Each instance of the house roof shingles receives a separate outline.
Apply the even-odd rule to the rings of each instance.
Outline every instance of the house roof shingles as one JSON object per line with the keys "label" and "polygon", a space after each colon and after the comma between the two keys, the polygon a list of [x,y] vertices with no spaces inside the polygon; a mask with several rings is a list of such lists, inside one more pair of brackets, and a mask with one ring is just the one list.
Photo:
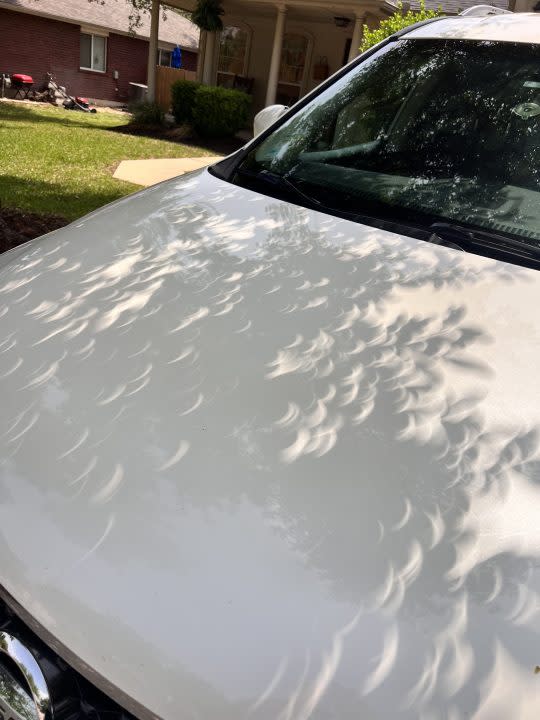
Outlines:
{"label": "house roof shingles", "polygon": [[[106,0],[102,3],[85,0],[0,0],[0,7],[29,12],[74,23],[85,24],[124,33],[129,31],[129,18],[132,5],[128,0]],[[182,48],[197,51],[199,42],[199,29],[185,17],[170,10],[166,10],[166,19],[160,18],[159,39],[162,42],[177,44]],[[150,33],[150,18],[149,13],[142,13],[142,25],[134,30],[137,37],[148,38]]]}

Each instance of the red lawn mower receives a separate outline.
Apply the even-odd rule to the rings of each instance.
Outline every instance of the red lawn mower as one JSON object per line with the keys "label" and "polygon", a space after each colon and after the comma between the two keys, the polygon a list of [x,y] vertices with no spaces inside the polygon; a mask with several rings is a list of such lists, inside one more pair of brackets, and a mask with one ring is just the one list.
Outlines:
{"label": "red lawn mower", "polygon": [[70,96],[66,91],[64,87],[58,85],[58,84],[52,75],[48,72],[48,86],[49,90],[52,94],[59,95],[64,98],[63,103],[62,102],[64,108],[72,110],[77,110],[89,113],[96,113],[97,111],[95,107],[91,105],[87,98],[78,96]]}

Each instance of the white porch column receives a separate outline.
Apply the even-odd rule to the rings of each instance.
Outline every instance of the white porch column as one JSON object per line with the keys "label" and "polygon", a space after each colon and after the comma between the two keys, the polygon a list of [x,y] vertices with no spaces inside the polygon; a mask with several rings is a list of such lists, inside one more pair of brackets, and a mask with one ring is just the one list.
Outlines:
{"label": "white porch column", "polygon": [[207,85],[213,84],[214,80],[213,74],[214,66],[214,57],[215,55],[217,32],[206,32],[206,36],[202,82]]}
{"label": "white porch column", "polygon": [[275,104],[281,59],[284,32],[286,16],[286,5],[277,5],[277,15],[274,35],[274,39],[271,59],[268,78],[266,98],[266,106]]}
{"label": "white porch column", "polygon": [[151,23],[149,44],[148,53],[147,80],[147,102],[154,102],[155,98],[156,80],[157,50],[158,51],[159,24],[160,6],[160,0],[152,0],[151,13]]}
{"label": "white porch column", "polygon": [[357,15],[356,17],[348,60],[349,62],[359,55],[359,47],[362,41],[363,27],[365,19],[363,15]]}

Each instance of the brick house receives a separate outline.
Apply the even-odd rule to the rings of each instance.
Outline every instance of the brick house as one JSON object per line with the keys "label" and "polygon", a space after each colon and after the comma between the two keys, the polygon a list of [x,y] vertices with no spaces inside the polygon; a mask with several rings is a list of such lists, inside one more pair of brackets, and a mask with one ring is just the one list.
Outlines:
{"label": "brick house", "polygon": [[[106,0],[104,4],[82,0],[0,0],[0,72],[29,74],[33,77],[36,89],[44,85],[48,71],[72,94],[82,95],[95,100],[124,103],[129,99],[129,82],[146,83],[147,75],[150,22],[148,15],[143,15],[141,27],[136,28],[135,34],[129,32],[130,5],[124,0]],[[188,19],[172,11],[167,11],[165,20],[160,21],[158,50],[156,64],[170,65],[172,50],[178,45],[182,51],[182,67],[189,70],[197,70],[199,31]]]}

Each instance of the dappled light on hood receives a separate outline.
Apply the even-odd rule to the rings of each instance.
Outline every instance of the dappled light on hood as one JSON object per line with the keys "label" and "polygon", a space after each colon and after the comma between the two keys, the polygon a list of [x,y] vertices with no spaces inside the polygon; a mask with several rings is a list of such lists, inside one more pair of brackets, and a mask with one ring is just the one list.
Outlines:
{"label": "dappled light on hood", "polygon": [[[64,640],[99,671],[115,674],[93,651],[79,613],[113,646],[160,667],[160,679],[134,668],[130,694],[157,697],[154,713],[177,718],[176,699],[182,697],[186,717],[275,719],[370,718],[525,718],[538,716],[540,687],[532,672],[539,659],[540,536],[535,518],[539,500],[539,382],[530,370],[540,349],[538,333],[508,335],[507,326],[515,317],[535,328],[540,289],[536,273],[339,220],[232,187],[204,173],[154,188],[31,245],[0,270],[0,381],[5,406],[0,419],[0,551],[11,550],[4,571],[12,593],[23,595],[37,566],[39,590],[33,609],[41,617],[61,594],[72,635]],[[21,511],[44,543],[37,548],[17,530]]]}

